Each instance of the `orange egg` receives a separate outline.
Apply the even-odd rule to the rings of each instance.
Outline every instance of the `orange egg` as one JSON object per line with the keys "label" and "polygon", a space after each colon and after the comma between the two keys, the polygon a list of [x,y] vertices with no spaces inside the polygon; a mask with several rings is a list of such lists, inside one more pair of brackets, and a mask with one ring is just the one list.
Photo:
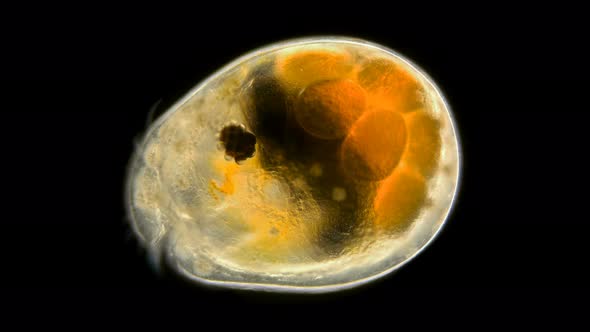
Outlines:
{"label": "orange egg", "polygon": [[403,118],[399,113],[388,111],[371,111],[363,114],[352,127],[349,134],[344,141],[341,148],[341,162],[345,173],[354,178],[365,180],[379,180],[388,176],[398,164],[406,145],[406,127]]}
{"label": "orange egg", "polygon": [[343,78],[353,69],[352,57],[348,53],[344,52],[320,49],[310,49],[312,50],[302,51],[296,53],[279,56],[276,61],[275,70],[277,76],[288,90],[299,90],[315,82],[326,80],[331,80]]}
{"label": "orange egg", "polygon": [[407,115],[405,119],[408,130],[408,146],[404,158],[408,165],[417,169],[423,176],[430,176],[437,167],[440,157],[441,146],[440,127],[440,122],[424,111],[418,111]]}
{"label": "orange egg", "polygon": [[408,228],[417,217],[426,198],[426,186],[424,178],[417,174],[407,167],[398,167],[392,174],[379,184],[374,201],[374,211],[376,215],[374,221],[378,231],[390,234],[402,232],[408,229]]}
{"label": "orange egg", "polygon": [[366,102],[365,92],[359,85],[349,80],[334,80],[332,81],[323,81],[312,85],[306,88],[299,97],[295,111],[297,120],[301,127],[314,136],[323,139],[336,139],[345,137],[353,124],[364,111]]}
{"label": "orange egg", "polygon": [[420,86],[419,82],[408,72],[399,65],[387,60],[381,59],[374,59],[363,65],[358,75],[359,84],[366,89],[370,97],[370,107],[386,109],[401,112],[410,112],[416,110],[424,105],[424,93]]}

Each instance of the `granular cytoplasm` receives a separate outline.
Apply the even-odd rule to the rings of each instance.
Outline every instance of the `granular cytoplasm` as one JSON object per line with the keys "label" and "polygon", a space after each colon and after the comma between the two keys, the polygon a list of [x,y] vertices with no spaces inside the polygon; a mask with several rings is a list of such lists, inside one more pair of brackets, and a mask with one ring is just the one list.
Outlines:
{"label": "granular cytoplasm", "polygon": [[282,42],[252,52],[235,60],[202,82],[169,109],[147,130],[130,163],[127,187],[127,204],[130,222],[141,243],[156,257],[163,256],[179,273],[196,282],[226,287],[285,292],[324,292],[354,287],[390,273],[417,255],[438,233],[447,218],[456,194],[460,172],[460,154],[456,130],[449,107],[436,85],[423,71],[397,53],[382,46],[361,40],[336,37],[321,37]]}

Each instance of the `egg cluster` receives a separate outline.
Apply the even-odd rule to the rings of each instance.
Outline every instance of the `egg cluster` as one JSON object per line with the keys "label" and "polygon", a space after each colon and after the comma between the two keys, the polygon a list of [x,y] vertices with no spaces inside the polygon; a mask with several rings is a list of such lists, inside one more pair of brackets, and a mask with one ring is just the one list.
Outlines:
{"label": "egg cluster", "polygon": [[303,167],[331,174],[332,181],[318,181],[318,188],[325,187],[333,192],[337,188],[343,188],[344,192],[357,191],[369,182],[375,182],[378,188],[373,194],[374,223],[383,231],[398,231],[408,228],[427,199],[426,183],[439,164],[441,146],[440,123],[430,108],[428,97],[421,81],[400,62],[383,57],[366,56],[343,49],[310,47],[284,52],[255,71],[247,87],[249,98],[246,107],[253,113],[247,118],[256,135],[270,147],[267,151],[285,151],[286,155],[280,158],[299,162]]}

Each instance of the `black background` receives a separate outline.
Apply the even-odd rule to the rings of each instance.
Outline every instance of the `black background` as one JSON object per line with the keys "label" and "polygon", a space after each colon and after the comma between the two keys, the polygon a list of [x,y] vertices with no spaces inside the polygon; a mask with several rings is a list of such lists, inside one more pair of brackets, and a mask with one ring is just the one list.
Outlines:
{"label": "black background", "polygon": [[[3,256],[0,288],[6,297],[24,306],[41,301],[44,309],[69,304],[68,308],[88,305],[161,308],[180,301],[193,307],[281,303],[320,304],[325,309],[363,303],[415,307],[435,301],[437,308],[453,308],[452,301],[483,304],[497,309],[531,303],[561,307],[588,296],[587,239],[588,232],[586,170],[588,111],[583,23],[576,10],[491,8],[458,9],[453,16],[439,13],[427,16],[375,9],[364,12],[287,14],[286,8],[275,8],[273,14],[250,15],[236,10],[231,18],[214,11],[176,17],[160,11],[152,14],[84,11],[57,16],[26,12],[16,19],[4,22],[2,45],[2,155],[4,191],[0,249]],[[154,272],[127,224],[123,195],[126,166],[138,138],[145,129],[149,109],[159,101],[160,112],[219,67],[252,49],[285,39],[317,35],[341,35],[362,38],[393,48],[414,61],[436,81],[448,99],[457,121],[464,156],[462,181],[456,205],[446,227],[432,245],[400,271],[364,287],[335,294],[313,295],[276,295],[204,288],[187,283],[168,272]]]}

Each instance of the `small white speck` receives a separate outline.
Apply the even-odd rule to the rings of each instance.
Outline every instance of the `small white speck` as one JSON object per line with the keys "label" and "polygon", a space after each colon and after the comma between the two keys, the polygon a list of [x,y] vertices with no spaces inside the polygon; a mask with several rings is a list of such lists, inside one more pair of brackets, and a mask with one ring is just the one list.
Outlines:
{"label": "small white speck", "polygon": [[310,169],[310,174],[315,177],[320,177],[323,173],[323,171],[321,165],[318,163],[314,163]]}
{"label": "small white speck", "polygon": [[332,193],[332,199],[336,201],[342,201],[346,199],[346,191],[344,188],[338,187],[334,187]]}

